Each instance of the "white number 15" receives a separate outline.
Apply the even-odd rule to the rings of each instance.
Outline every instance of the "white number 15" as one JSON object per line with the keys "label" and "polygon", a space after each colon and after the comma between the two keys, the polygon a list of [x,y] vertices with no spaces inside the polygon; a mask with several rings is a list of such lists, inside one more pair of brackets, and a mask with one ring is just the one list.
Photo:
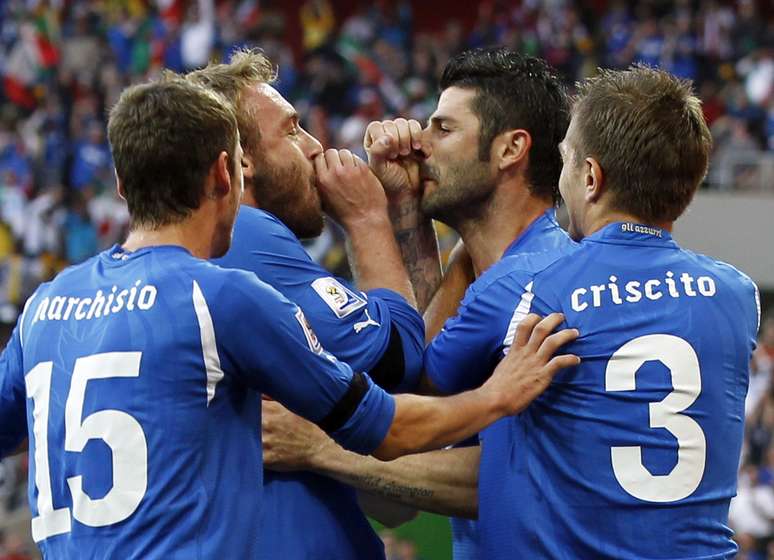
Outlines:
{"label": "white number 15", "polygon": [[[65,434],[64,451],[81,453],[90,439],[102,439],[112,451],[113,486],[103,498],[92,499],[83,491],[83,476],[70,476],[67,481],[72,497],[72,514],[79,523],[93,527],[100,527],[120,522],[131,516],[139,505],[147,490],[147,440],[140,424],[126,412],[115,410],[101,410],[82,418],[87,384],[90,380],[123,377],[138,377],[140,373],[141,352],[112,352],[93,355],[76,359],[69,393],[65,406]],[[33,419],[35,482],[38,492],[37,505],[38,515],[32,519],[32,536],[36,542],[71,531],[71,512],[67,507],[54,509],[48,449],[48,427],[53,361],[38,363],[25,377],[27,394],[33,401]]]}

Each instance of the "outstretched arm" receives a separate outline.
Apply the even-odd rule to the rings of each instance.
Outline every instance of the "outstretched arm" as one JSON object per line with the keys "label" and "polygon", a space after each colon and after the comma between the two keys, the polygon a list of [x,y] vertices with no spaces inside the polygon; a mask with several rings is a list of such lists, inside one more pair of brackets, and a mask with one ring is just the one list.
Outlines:
{"label": "outstretched arm", "polygon": [[315,425],[291,413],[275,402],[266,402],[263,411],[263,431],[264,463],[266,468],[285,471],[309,470],[334,478],[359,490],[366,513],[393,526],[391,505],[396,503],[439,514],[475,518],[477,514],[477,481],[480,447],[470,447],[439,450],[415,455],[410,455],[388,462],[381,461],[344,450]]}

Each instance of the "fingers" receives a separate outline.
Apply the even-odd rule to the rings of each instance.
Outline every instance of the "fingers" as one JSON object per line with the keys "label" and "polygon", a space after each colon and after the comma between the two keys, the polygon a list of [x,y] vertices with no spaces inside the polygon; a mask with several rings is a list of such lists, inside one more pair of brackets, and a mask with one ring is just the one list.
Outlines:
{"label": "fingers", "polygon": [[347,149],[339,150],[339,158],[341,162],[342,166],[349,167],[355,167],[354,157],[351,151]]}
{"label": "fingers", "polygon": [[326,158],[324,153],[320,153],[314,158],[313,162],[315,170],[315,175],[318,179],[324,175],[328,170]]}
{"label": "fingers", "polygon": [[324,154],[327,166],[329,170],[334,170],[338,167],[342,167],[342,163],[339,154],[339,150],[335,149],[327,149]]}
{"label": "fingers", "polygon": [[564,315],[560,313],[551,313],[536,324],[530,336],[527,346],[532,350],[537,351],[543,343],[551,334],[564,320]]}
{"label": "fingers", "polygon": [[315,169],[319,177],[321,173],[329,172],[334,173],[345,171],[350,168],[359,169],[367,169],[363,161],[346,148],[340,150],[331,148],[325,151],[322,155],[314,159]]}
{"label": "fingers", "polygon": [[262,420],[264,425],[269,424],[271,420],[279,415],[285,410],[283,406],[277,402],[272,400],[262,400]]}
{"label": "fingers", "polygon": [[544,359],[547,360],[552,356],[563,346],[577,339],[581,333],[576,329],[564,329],[547,337],[540,346],[537,354]]}
{"label": "fingers", "polygon": [[412,151],[422,149],[422,128],[419,122],[415,120],[408,120],[404,118],[399,118],[392,120],[371,122],[367,127],[363,145],[370,155],[390,159],[394,159],[411,155]]}
{"label": "fingers", "polygon": [[413,150],[420,150],[422,147],[422,125],[416,120],[412,119],[408,121],[411,138],[411,145]]}
{"label": "fingers", "polygon": [[551,359],[546,366],[552,376],[562,369],[573,367],[580,365],[581,360],[577,355],[567,354],[558,356]]}
{"label": "fingers", "polygon": [[518,324],[514,340],[514,345],[518,347],[525,346],[528,342],[535,326],[540,322],[541,317],[535,314],[529,314]]}

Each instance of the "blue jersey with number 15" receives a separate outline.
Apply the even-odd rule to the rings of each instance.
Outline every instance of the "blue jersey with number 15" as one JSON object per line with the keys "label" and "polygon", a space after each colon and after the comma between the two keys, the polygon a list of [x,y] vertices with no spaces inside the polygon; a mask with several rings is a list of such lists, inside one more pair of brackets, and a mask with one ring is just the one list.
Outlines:
{"label": "blue jersey with number 15", "polygon": [[[161,245],[127,253],[118,246],[60,274],[53,282],[41,286],[27,307],[0,362],[0,457],[11,451],[29,434],[32,534],[46,558],[134,559],[255,558],[262,549],[257,525],[260,517],[262,474],[260,431],[260,393],[266,393],[298,413],[324,426],[346,447],[369,453],[383,440],[394,413],[393,398],[323,350],[300,309],[248,272],[223,269],[194,257],[181,247]],[[352,390],[357,386],[362,398],[353,402]]]}
{"label": "blue jersey with number 15", "polygon": [[750,359],[760,318],[756,287],[748,277],[728,265],[680,248],[665,230],[629,223],[612,223],[584,240],[578,249],[568,256],[546,258],[545,254],[528,257],[510,275],[511,284],[519,287],[512,328],[528,311],[544,315],[558,310],[565,314],[567,326],[578,328],[582,337],[565,349],[582,357],[580,366],[560,372],[547,391],[518,416],[503,419],[488,429],[480,467],[480,517],[482,556],[490,560],[518,558],[619,560],[732,558],[736,551],[727,522],[729,502],[735,491]]}

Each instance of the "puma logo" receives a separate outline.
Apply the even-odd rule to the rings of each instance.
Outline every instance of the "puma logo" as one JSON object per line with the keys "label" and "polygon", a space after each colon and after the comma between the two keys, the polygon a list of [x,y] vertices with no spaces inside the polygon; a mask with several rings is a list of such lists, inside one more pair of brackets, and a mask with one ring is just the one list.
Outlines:
{"label": "puma logo", "polygon": [[373,326],[380,327],[381,325],[370,317],[368,310],[366,310],[365,313],[367,320],[355,323],[353,327],[356,334],[357,334],[361,331],[369,326]]}

